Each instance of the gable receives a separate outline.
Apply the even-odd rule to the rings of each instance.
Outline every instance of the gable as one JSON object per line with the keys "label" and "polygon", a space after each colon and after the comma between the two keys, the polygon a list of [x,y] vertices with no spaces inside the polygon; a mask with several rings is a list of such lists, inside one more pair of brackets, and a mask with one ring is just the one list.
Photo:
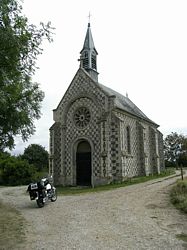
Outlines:
{"label": "gable", "polygon": [[100,110],[105,108],[108,102],[107,101],[108,99],[106,94],[100,89],[98,85],[89,75],[86,71],[81,68],[79,68],[72,81],[64,95],[60,102],[58,106],[53,112],[54,117],[53,117],[56,122],[64,118],[65,114],[69,108],[72,104],[74,102],[78,99],[85,97],[89,98],[97,105]]}
{"label": "gable", "polygon": [[75,100],[82,97],[89,97],[95,104],[99,106],[99,109],[107,110],[109,105],[108,98],[113,98],[114,108],[124,111],[134,116],[153,124],[158,127],[158,125],[147,117],[129,98],[124,96],[117,92],[97,82],[95,82],[85,70],[81,68],[79,68],[72,81],[60,102],[58,106],[53,113],[54,117],[54,121],[59,121],[60,117],[62,118],[64,112],[65,114],[68,109]]}

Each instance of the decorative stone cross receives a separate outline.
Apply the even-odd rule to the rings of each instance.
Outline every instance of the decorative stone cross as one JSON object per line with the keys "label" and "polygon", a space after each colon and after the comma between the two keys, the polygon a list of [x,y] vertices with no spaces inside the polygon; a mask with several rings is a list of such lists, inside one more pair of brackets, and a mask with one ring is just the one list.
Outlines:
{"label": "decorative stone cross", "polygon": [[88,21],[90,24],[91,15],[90,11],[88,17]]}

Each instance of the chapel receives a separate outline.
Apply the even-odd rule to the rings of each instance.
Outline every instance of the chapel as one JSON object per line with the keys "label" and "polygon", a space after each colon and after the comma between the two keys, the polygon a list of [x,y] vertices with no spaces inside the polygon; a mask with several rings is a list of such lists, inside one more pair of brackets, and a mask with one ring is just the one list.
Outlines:
{"label": "chapel", "polygon": [[53,176],[55,185],[72,186],[95,186],[107,184],[114,182],[120,182],[132,177],[137,176],[150,175],[164,171],[163,138],[162,134],[158,129],[158,125],[147,117],[128,97],[121,94],[98,82],[97,59],[98,53],[95,47],[91,31],[90,23],[88,23],[86,34],[82,50],[80,52],[80,66],[68,88],[58,105],[53,111],[54,124],[50,127],[50,172]]}

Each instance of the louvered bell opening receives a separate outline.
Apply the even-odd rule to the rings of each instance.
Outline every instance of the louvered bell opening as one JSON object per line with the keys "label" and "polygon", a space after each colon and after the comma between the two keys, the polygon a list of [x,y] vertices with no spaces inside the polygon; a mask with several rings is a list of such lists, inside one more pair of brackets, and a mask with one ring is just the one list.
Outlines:
{"label": "louvered bell opening", "polygon": [[89,61],[88,56],[88,52],[85,52],[83,55],[83,68],[87,69],[88,67],[89,69]]}
{"label": "louvered bell opening", "polygon": [[96,56],[92,54],[91,63],[92,61],[92,69],[97,70],[96,65]]}
{"label": "louvered bell opening", "polygon": [[89,69],[89,63],[88,58],[83,58],[83,68],[87,69],[88,67]]}

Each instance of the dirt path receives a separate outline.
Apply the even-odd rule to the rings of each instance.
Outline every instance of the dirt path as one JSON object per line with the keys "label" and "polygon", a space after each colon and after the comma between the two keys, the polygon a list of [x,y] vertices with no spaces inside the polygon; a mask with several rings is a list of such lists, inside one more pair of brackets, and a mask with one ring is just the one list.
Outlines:
{"label": "dirt path", "polygon": [[187,216],[179,212],[170,204],[168,194],[172,184],[177,178],[163,180],[155,180],[140,184],[105,192],[87,194],[72,196],[62,196],[54,203],[49,203],[42,209],[37,208],[35,202],[31,202],[25,194],[26,187],[4,188],[0,188],[0,197],[5,203],[9,202],[21,212],[27,221],[27,243],[23,247],[24,250],[31,249],[40,249],[70,250],[74,249],[87,250],[123,249],[127,250],[134,249],[173,249],[178,250],[183,249],[187,249],[185,242],[176,238],[176,235],[182,233],[187,234]]}

